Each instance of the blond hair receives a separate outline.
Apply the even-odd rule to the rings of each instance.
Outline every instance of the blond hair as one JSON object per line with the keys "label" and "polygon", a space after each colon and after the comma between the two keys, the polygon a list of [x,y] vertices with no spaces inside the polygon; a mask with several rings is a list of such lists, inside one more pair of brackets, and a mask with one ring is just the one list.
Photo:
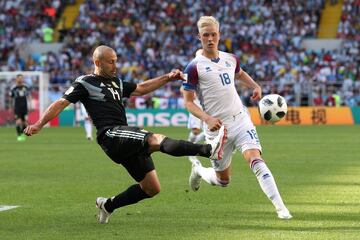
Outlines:
{"label": "blond hair", "polygon": [[214,25],[217,29],[219,32],[220,25],[218,21],[212,16],[201,16],[197,23],[198,30],[200,34],[201,32],[201,30],[206,27],[209,26]]}

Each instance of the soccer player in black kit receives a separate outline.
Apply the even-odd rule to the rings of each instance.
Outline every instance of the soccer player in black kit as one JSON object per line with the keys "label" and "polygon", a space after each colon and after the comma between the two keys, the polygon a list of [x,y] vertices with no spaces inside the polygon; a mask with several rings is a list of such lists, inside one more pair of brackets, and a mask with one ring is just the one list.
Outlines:
{"label": "soccer player in black kit", "polygon": [[30,90],[28,86],[24,84],[24,82],[23,75],[19,74],[16,77],[16,82],[15,86],[12,87],[10,93],[10,106],[13,106],[16,126],[17,136],[17,141],[25,141],[25,136],[23,133],[23,131],[27,125],[28,106],[28,102],[31,103],[31,99]]}
{"label": "soccer player in black kit", "polygon": [[97,130],[97,141],[103,150],[115,163],[122,164],[137,183],[117,195],[110,198],[97,197],[96,205],[99,210],[98,219],[99,223],[107,223],[110,216],[115,209],[138,202],[144,199],[153,197],[160,192],[160,183],[151,157],[151,153],[158,151],[174,156],[202,156],[217,160],[222,158],[223,146],[227,138],[227,133],[224,127],[210,144],[195,144],[181,140],[175,140],[160,134],[152,133],[140,128],[128,126],[122,99],[126,97],[144,95],[157,89],[169,82],[180,79],[185,80],[181,70],[175,70],[165,75],[136,84],[125,82],[116,77],[116,65],[117,57],[115,51],[111,48],[103,45],[96,48],[93,54],[94,70],[93,74],[78,77],[69,89],[65,92],[64,96],[50,105],[41,118],[33,125],[28,126],[24,131],[26,135],[30,136],[39,132],[46,123],[55,117],[67,106],[71,103],[82,102],[90,116]]}

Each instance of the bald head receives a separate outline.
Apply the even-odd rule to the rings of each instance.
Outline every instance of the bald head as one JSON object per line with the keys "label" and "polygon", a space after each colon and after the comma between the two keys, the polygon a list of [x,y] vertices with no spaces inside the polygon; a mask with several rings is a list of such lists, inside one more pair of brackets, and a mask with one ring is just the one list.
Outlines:
{"label": "bald head", "polygon": [[94,73],[105,77],[115,77],[116,75],[116,68],[117,56],[115,50],[107,46],[103,45],[97,47],[94,51],[92,56],[95,68]]}
{"label": "bald head", "polygon": [[93,58],[93,61],[98,60],[103,60],[106,55],[114,53],[115,55],[115,51],[111,48],[105,45],[100,45],[102,46],[99,46],[94,50],[92,58]]}

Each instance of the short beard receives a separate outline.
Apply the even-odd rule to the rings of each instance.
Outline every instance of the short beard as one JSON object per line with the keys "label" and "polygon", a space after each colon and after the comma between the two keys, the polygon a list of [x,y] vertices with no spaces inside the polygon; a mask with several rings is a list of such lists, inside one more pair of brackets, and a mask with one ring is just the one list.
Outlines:
{"label": "short beard", "polygon": [[108,74],[105,72],[100,70],[99,72],[101,76],[109,78],[112,78],[116,76],[116,74]]}

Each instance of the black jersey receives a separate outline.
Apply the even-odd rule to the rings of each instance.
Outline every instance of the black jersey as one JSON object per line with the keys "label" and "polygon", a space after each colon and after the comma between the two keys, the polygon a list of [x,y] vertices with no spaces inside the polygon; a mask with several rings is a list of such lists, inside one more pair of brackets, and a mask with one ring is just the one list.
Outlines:
{"label": "black jersey", "polygon": [[117,126],[127,126],[127,122],[125,110],[123,103],[123,97],[129,97],[132,92],[136,89],[136,84],[124,82],[117,77],[111,78],[107,78],[97,75],[91,74],[89,75],[84,75],[77,78],[69,89],[65,93],[63,97],[64,98],[72,103],[75,103],[80,100],[84,105],[96,128],[99,135],[102,129]]}
{"label": "black jersey", "polygon": [[29,96],[30,92],[30,91],[29,87],[25,85],[20,85],[22,86],[15,85],[15,86],[11,88],[10,95],[14,100],[14,109],[21,109],[24,111],[26,110],[27,112],[27,97]]}

